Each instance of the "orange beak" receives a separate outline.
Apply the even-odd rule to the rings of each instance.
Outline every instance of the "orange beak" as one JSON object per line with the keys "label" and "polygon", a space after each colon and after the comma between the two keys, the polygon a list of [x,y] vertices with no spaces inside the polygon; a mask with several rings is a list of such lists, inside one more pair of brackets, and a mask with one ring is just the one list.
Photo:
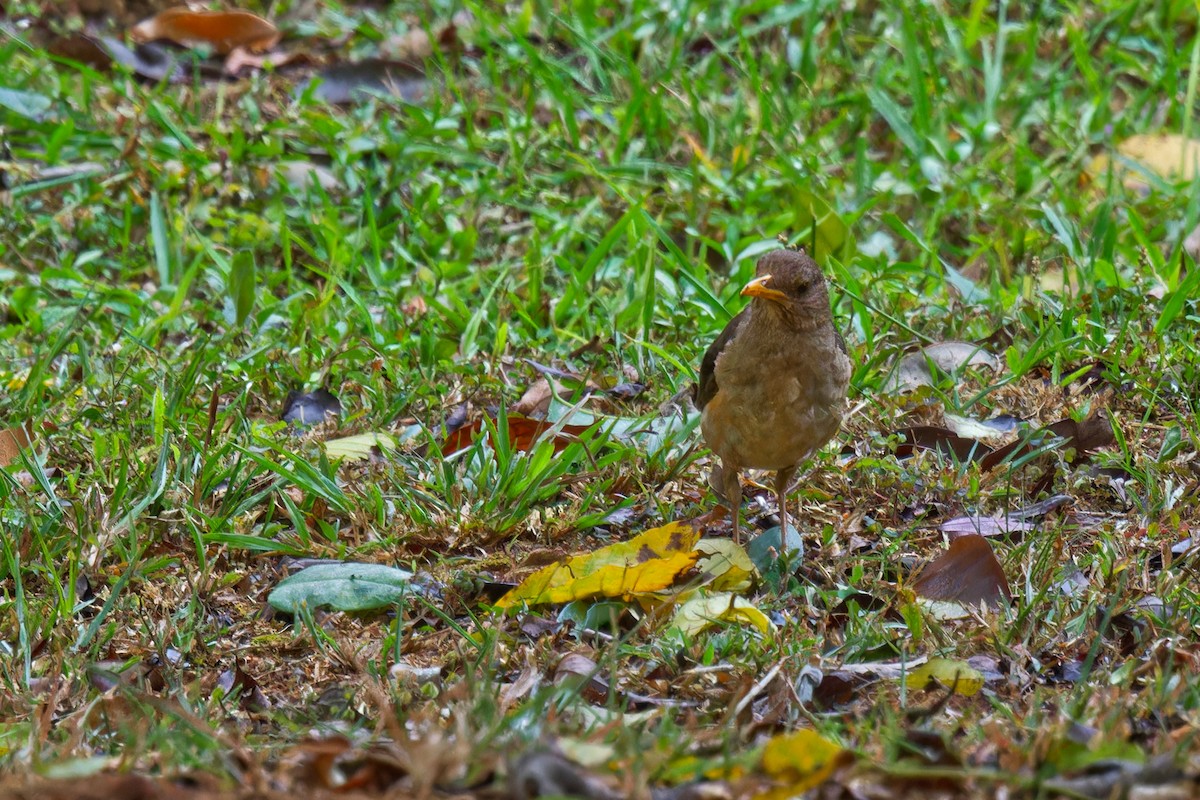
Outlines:
{"label": "orange beak", "polygon": [[740,294],[747,297],[764,299],[782,303],[787,301],[787,295],[780,291],[769,287],[769,282],[772,276],[768,274],[754,279],[745,285]]}

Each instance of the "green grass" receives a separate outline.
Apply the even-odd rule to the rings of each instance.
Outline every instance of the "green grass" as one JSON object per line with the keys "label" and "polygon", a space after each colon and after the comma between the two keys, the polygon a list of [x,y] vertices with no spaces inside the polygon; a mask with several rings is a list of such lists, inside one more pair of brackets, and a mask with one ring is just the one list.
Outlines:
{"label": "green grass", "polygon": [[[0,226],[0,407],[7,426],[29,421],[38,432],[37,453],[0,472],[0,718],[0,760],[15,771],[119,752],[121,770],[241,774],[222,744],[234,736],[268,768],[309,732],[446,728],[480,754],[560,735],[604,744],[636,783],[699,774],[678,759],[689,752],[708,765],[748,754],[770,732],[813,726],[882,770],[925,769],[905,738],[923,726],[944,735],[962,792],[986,795],[1002,782],[1037,796],[1039,781],[1069,773],[1068,724],[1095,727],[1094,753],[1164,754],[1196,746],[1183,727],[1200,703],[1189,679],[1199,620],[1188,560],[1165,569],[1156,561],[1196,524],[1197,271],[1182,242],[1200,221],[1195,186],[1156,178],[1145,193],[1085,168],[1134,133],[1194,133],[1197,11],[1192,3],[907,4],[615,2],[434,3],[269,5],[288,35],[281,46],[360,58],[417,24],[435,35],[460,10],[475,18],[427,62],[428,96],[414,104],[379,97],[336,109],[295,90],[306,68],[170,86],[54,62],[41,46],[75,21],[48,17],[48,29],[18,26],[37,3],[13,3],[0,40],[0,86],[45,99],[39,118],[0,105],[8,194]],[[835,313],[852,349],[854,415],[797,492],[808,553],[797,581],[747,595],[784,624],[774,640],[734,626],[687,639],[634,609],[614,639],[573,632],[530,639],[513,619],[489,613],[479,586],[712,507],[696,424],[658,411],[693,380],[701,352],[740,305],[739,289],[777,236],[813,249],[830,274]],[[980,418],[1008,412],[1042,425],[1104,405],[1115,415],[1118,440],[1083,467],[1049,459],[1074,507],[1018,541],[996,543],[1015,601],[996,618],[915,624],[902,597],[913,567],[938,553],[940,520],[972,511],[1001,512],[1033,502],[1025,478],[923,455],[901,463],[886,446],[893,431],[952,413]],[[465,402],[473,418],[511,406],[539,375],[525,360],[567,368],[604,387],[634,379],[649,386],[638,398],[582,407],[611,418],[556,454],[549,442],[519,453],[497,432],[458,455],[441,456],[442,425]],[[321,615],[293,624],[261,613],[286,555],[399,563],[445,584],[440,600],[391,615]],[[997,658],[1005,678],[913,721],[939,699],[885,680],[857,685],[831,709],[785,701],[780,682],[746,718],[725,718],[757,678],[782,660],[781,682],[793,683],[807,662],[833,674],[841,664],[936,655]],[[893,362],[912,344],[955,339],[985,343],[1005,369],[952,376],[912,397],[885,390]],[[279,421],[287,393],[326,387],[345,409],[337,424],[296,432]],[[321,441],[371,431],[402,437],[400,448],[368,462],[330,463]],[[620,693],[550,687],[559,657],[585,650]],[[212,689],[236,659],[273,705],[252,711]],[[639,706],[626,692],[687,700],[636,726],[604,726]],[[439,682],[414,686],[387,677],[398,656],[442,668]],[[288,162],[322,166],[337,182],[328,190],[281,175]],[[543,688],[510,700],[503,692],[532,663]],[[132,668],[116,690],[90,675],[117,662]],[[1105,392],[1084,390],[1078,376],[1100,363]],[[1124,470],[1124,499],[1091,466]],[[726,664],[721,682],[701,669]],[[83,603],[80,575],[97,594]]]}

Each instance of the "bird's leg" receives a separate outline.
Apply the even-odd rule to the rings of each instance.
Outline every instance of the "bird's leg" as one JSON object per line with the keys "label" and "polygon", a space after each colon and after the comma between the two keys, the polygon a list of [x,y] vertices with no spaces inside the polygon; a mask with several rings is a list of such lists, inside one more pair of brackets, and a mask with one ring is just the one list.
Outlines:
{"label": "bird's leg", "polygon": [[710,485],[730,508],[733,525],[733,540],[740,545],[740,513],[741,495],[740,470],[732,465],[723,461],[719,467],[715,467],[709,478]]}
{"label": "bird's leg", "polygon": [[787,549],[787,530],[788,520],[786,506],[786,493],[796,470],[795,465],[777,471],[775,478],[775,485],[780,523],[780,554],[785,553]]}

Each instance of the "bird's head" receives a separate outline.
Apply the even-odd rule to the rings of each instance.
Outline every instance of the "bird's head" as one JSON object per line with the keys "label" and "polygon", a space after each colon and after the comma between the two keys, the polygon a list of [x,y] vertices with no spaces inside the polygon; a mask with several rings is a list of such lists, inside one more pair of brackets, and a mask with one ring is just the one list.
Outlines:
{"label": "bird's head", "polygon": [[762,313],[801,328],[813,327],[830,318],[828,287],[823,273],[815,261],[804,252],[795,250],[777,250],[763,256],[756,264],[756,276],[742,290],[740,294],[752,298],[753,313]]}

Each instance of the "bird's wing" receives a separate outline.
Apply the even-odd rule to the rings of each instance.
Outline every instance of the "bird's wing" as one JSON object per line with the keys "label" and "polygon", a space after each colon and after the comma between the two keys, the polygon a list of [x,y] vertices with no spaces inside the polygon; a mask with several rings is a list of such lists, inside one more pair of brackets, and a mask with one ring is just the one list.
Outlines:
{"label": "bird's wing", "polygon": [[707,403],[711,401],[718,391],[718,387],[715,369],[717,358],[724,349],[735,337],[744,321],[749,313],[750,307],[748,306],[732,318],[717,338],[706,351],[702,359],[698,382],[692,399],[697,409],[702,410]]}

